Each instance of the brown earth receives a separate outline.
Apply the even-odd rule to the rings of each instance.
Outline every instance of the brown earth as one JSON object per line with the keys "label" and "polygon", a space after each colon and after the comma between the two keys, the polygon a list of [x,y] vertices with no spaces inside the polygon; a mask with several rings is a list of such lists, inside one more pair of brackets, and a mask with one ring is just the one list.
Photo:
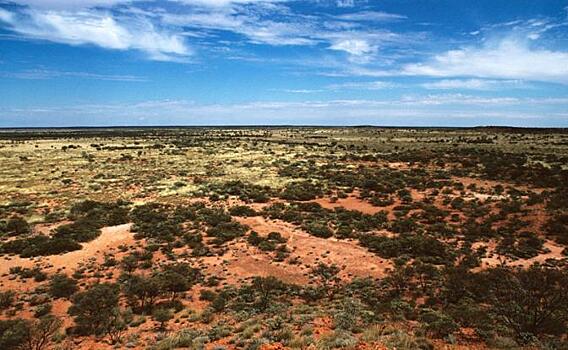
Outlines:
{"label": "brown earth", "polygon": [[[81,244],[83,249],[63,254],[50,256],[30,258],[23,258],[16,256],[5,257],[1,260],[0,267],[0,275],[4,276],[9,273],[10,268],[19,266],[25,268],[32,268],[35,266],[40,266],[44,272],[53,273],[60,271],[65,271],[71,273],[80,266],[92,259],[97,261],[101,261],[105,253],[109,253],[121,245],[129,245],[134,242],[133,235],[130,230],[132,224],[121,225],[103,228],[100,236],[90,242]],[[16,289],[20,291],[29,291],[34,289],[38,285],[31,280],[22,281],[2,279],[0,286],[4,289]]]}

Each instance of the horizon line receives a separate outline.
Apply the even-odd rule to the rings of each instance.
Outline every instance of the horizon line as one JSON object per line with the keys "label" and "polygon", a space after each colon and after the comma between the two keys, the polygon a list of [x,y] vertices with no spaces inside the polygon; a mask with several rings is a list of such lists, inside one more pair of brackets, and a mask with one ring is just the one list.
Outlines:
{"label": "horizon line", "polygon": [[4,131],[15,130],[57,130],[74,129],[72,130],[89,129],[172,129],[195,128],[208,128],[212,129],[217,128],[374,128],[397,129],[526,129],[535,129],[544,130],[548,129],[557,130],[568,130],[568,126],[523,126],[501,125],[486,125],[464,126],[453,126],[449,125],[445,126],[438,125],[426,126],[398,125],[383,125],[363,124],[341,125],[292,124],[236,124],[214,125],[177,125],[174,124],[170,125],[81,125],[59,126],[0,126],[0,130]]}

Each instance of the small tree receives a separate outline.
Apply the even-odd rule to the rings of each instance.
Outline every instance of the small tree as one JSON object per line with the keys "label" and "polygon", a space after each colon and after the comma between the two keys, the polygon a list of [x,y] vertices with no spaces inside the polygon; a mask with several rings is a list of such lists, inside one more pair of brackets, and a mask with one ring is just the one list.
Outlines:
{"label": "small tree", "polygon": [[21,217],[16,217],[12,218],[7,222],[6,226],[6,230],[9,235],[14,235],[12,236],[27,234],[31,232],[30,227],[26,220]]}
{"label": "small tree", "polygon": [[326,294],[330,301],[333,298],[339,287],[340,281],[338,275],[341,270],[339,267],[334,264],[330,265],[325,264],[320,262],[316,267],[311,270],[312,273],[318,281],[320,287]]}
{"label": "small tree", "polygon": [[76,294],[73,299],[73,304],[69,309],[69,313],[75,316],[75,320],[79,333],[88,334],[94,334],[99,335],[105,333],[109,324],[115,315],[119,300],[119,288],[117,284],[104,283],[102,284],[96,284],[86,291]]}
{"label": "small tree", "polygon": [[43,350],[48,348],[54,335],[62,325],[62,321],[56,317],[49,315],[34,321],[19,319],[0,321],[0,349],[13,350]]}
{"label": "small tree", "polygon": [[170,293],[172,302],[174,301],[177,295],[190,289],[191,286],[186,277],[179,273],[171,270],[167,270],[160,273],[155,276],[159,282],[160,288],[163,292]]}
{"label": "small tree", "polygon": [[149,277],[149,278],[139,275],[129,275],[124,284],[124,292],[131,306],[136,309],[143,312],[152,308],[156,300],[161,295],[161,288],[160,281],[155,277]]}
{"label": "small tree", "polygon": [[26,340],[28,324],[26,320],[20,319],[15,319],[11,320],[0,320],[0,349],[15,350],[19,348],[24,344]]}
{"label": "small tree", "polygon": [[55,274],[51,279],[49,285],[49,291],[52,296],[56,298],[68,298],[72,295],[78,290],[77,281],[74,279],[69,277],[65,274]]}
{"label": "small tree", "polygon": [[459,327],[455,321],[453,320],[451,316],[447,315],[442,312],[434,310],[427,310],[421,315],[420,319],[424,324],[424,328],[432,337],[439,338],[443,338],[457,331]]}
{"label": "small tree", "polygon": [[114,344],[121,342],[123,336],[127,328],[127,323],[125,320],[125,315],[121,312],[119,308],[115,308],[112,313],[104,327],[104,331],[109,337],[111,343]]}
{"label": "small tree", "polygon": [[523,341],[532,335],[537,336],[545,334],[557,335],[565,332],[568,321],[568,274],[566,270],[541,267],[533,264],[529,269],[511,271],[504,268],[498,268],[491,272],[493,283],[491,290],[491,300],[494,312],[500,322],[515,332],[519,340]]}
{"label": "small tree", "polygon": [[0,311],[3,310],[7,309],[13,305],[15,297],[15,292],[11,290],[6,290],[8,291],[0,291]]}
{"label": "small tree", "polygon": [[138,265],[138,258],[133,254],[131,254],[124,257],[121,262],[121,265],[124,271],[128,273],[132,273],[133,272],[137,269]]}
{"label": "small tree", "polygon": [[165,326],[167,322],[173,318],[172,312],[169,309],[165,308],[156,308],[152,314],[153,319],[158,322],[160,323],[160,328],[161,330],[165,330]]}
{"label": "small tree", "polygon": [[26,328],[26,335],[23,347],[26,350],[43,350],[48,348],[52,338],[62,325],[62,321],[58,318],[52,315],[48,315],[43,317],[36,321],[28,324]]}
{"label": "small tree", "polygon": [[284,283],[272,276],[267,277],[255,277],[252,283],[253,288],[259,296],[257,305],[260,310],[264,311],[268,308],[276,293],[284,287]]}

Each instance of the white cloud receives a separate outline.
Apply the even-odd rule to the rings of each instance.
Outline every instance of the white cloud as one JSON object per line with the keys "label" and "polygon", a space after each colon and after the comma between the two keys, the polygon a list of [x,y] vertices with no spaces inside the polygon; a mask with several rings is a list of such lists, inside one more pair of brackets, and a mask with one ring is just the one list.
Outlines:
{"label": "white cloud", "polygon": [[239,4],[263,3],[278,2],[287,1],[285,0],[173,0],[179,2],[186,4],[194,5],[198,5],[212,7],[225,7],[230,5]]}
{"label": "white cloud", "polygon": [[[174,59],[190,55],[191,51],[185,43],[186,38],[193,37],[196,45],[207,50],[236,50],[243,47],[242,38],[220,39],[224,36],[217,31],[228,31],[245,37],[249,43],[277,46],[289,45],[304,46],[315,46],[322,43],[328,49],[347,53],[350,64],[366,64],[376,57],[380,46],[401,42],[402,35],[397,35],[387,30],[371,30],[358,21],[393,20],[403,16],[377,11],[365,11],[336,16],[306,15],[295,13],[284,3],[288,0],[170,0],[178,3],[175,7],[165,6],[153,6],[159,2],[148,1],[144,6],[135,4],[145,0],[45,0],[15,0],[27,5],[31,8],[0,12],[0,22],[8,23],[7,28],[25,37],[75,45],[90,44],[117,50],[138,50],[146,52],[153,59]],[[109,8],[121,2],[131,6]]]}
{"label": "white cloud", "polygon": [[377,52],[377,47],[370,44],[367,40],[352,38],[354,39],[341,39],[334,42],[329,48],[333,50],[343,51],[355,56],[361,56],[371,54]]}
{"label": "white cloud", "polygon": [[406,16],[384,12],[378,11],[363,11],[359,12],[351,13],[336,16],[335,18],[343,20],[354,21],[366,21],[381,22],[386,21],[399,20],[407,18]]}
{"label": "white cloud", "polygon": [[244,36],[248,38],[250,42],[277,46],[284,45],[313,45],[318,41],[313,38],[314,29],[312,23],[294,18],[287,18],[286,20],[276,21],[264,18],[261,14],[252,9],[244,12],[240,12],[234,9],[221,8],[213,10],[200,10],[177,14],[171,13],[164,13],[160,15],[164,24],[196,28],[196,30],[211,30],[230,31]]}
{"label": "white cloud", "polygon": [[142,51],[148,54],[150,58],[158,60],[168,60],[190,55],[192,51],[186,46],[183,36],[158,29],[148,20],[141,18],[127,18],[120,22],[109,13],[97,11],[80,11],[76,12],[28,10],[21,13],[11,13],[11,18],[2,17],[1,19],[8,24],[10,29],[29,38],[45,40],[73,45],[79,45],[90,44],[109,49],[124,50],[134,49]]}
{"label": "white cloud", "polygon": [[318,89],[272,89],[269,91],[275,91],[288,93],[297,94],[306,94],[317,93],[325,91],[326,90]]}
{"label": "white cloud", "polygon": [[191,101],[179,100],[151,101],[136,103],[64,106],[56,107],[32,106],[24,108],[0,108],[0,112],[3,116],[0,126],[44,125],[56,119],[58,126],[77,125],[132,125],[141,120],[147,125],[219,125],[282,124],[349,125],[371,124],[380,125],[488,125],[551,126],[567,125],[568,117],[564,107],[568,106],[568,99],[525,99],[513,97],[484,97],[456,94],[443,94],[441,95],[411,96],[389,100],[337,100],[325,101],[311,100],[295,102],[269,101],[257,101],[232,104],[199,104]]}
{"label": "white cloud", "polygon": [[346,82],[326,85],[324,89],[274,89],[271,91],[280,91],[290,93],[307,94],[312,93],[316,93],[328,91],[351,90],[378,90],[389,89],[394,88],[400,86],[397,84],[392,82],[384,81],[370,81],[366,82]]}
{"label": "white cloud", "polygon": [[503,107],[503,106],[523,104],[529,101],[513,97],[487,97],[475,96],[460,94],[432,94],[434,95],[418,96],[403,96],[400,101],[401,104],[412,105],[440,106],[443,105],[447,106],[450,105],[467,105],[486,106],[490,105]]}
{"label": "white cloud", "polygon": [[530,48],[526,42],[512,39],[504,39],[496,45],[487,45],[481,48],[469,47],[457,50],[453,50],[436,56],[424,63],[410,64],[403,66],[400,73],[404,75],[411,75],[441,77],[467,77],[509,79],[519,79],[533,81],[555,82],[568,84],[568,52]]}
{"label": "white cloud", "polygon": [[355,0],[336,0],[336,3],[337,7],[346,8],[350,8],[355,6]]}
{"label": "white cloud", "polygon": [[13,2],[18,4],[32,7],[37,9],[64,10],[74,10],[90,8],[95,7],[110,7],[122,3],[128,3],[137,0],[13,0]]}
{"label": "white cloud", "polygon": [[260,2],[265,5],[246,8],[237,7],[208,9],[199,8],[184,12],[174,13],[169,12],[160,14],[162,21],[166,24],[187,27],[197,31],[229,31],[245,36],[251,43],[266,44],[275,46],[288,45],[297,45],[306,46],[327,43],[329,49],[346,52],[351,55],[350,60],[364,63],[377,52],[379,45],[388,42],[400,41],[400,36],[385,30],[345,30],[345,26],[337,26],[336,23],[348,23],[346,22],[332,22],[324,21],[316,16],[305,16],[292,13],[286,6],[266,7],[265,3]]}
{"label": "white cloud", "polygon": [[101,74],[86,72],[68,71],[64,71],[41,69],[29,69],[24,71],[12,72],[0,72],[0,77],[30,80],[41,80],[57,78],[78,78],[96,80],[112,81],[135,82],[144,82],[148,80],[144,77],[129,75],[123,75]]}
{"label": "white cloud", "polygon": [[391,82],[383,81],[373,81],[369,82],[349,82],[327,85],[328,89],[335,90],[351,89],[356,90],[377,90],[388,89],[392,88],[397,87],[397,84]]}
{"label": "white cloud", "polygon": [[441,80],[422,84],[421,86],[427,89],[440,90],[462,89],[467,90],[485,90],[487,91],[505,88],[525,88],[529,86],[521,80],[501,80],[479,79],[443,79]]}
{"label": "white cloud", "polygon": [[14,20],[14,16],[12,13],[1,8],[0,9],[0,21],[5,22],[11,22]]}

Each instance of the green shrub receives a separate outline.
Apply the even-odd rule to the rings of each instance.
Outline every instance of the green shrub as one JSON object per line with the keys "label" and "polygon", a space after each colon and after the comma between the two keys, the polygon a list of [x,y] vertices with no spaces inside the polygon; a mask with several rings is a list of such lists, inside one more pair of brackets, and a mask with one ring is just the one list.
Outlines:
{"label": "green shrub", "polygon": [[18,239],[7,242],[2,245],[1,250],[3,253],[14,254],[18,254],[23,258],[39,256],[55,255],[81,249],[81,245],[72,239],[56,237],[52,238],[42,235],[39,235],[24,239]]}
{"label": "green shrub", "polygon": [[67,298],[71,297],[74,293],[78,291],[77,280],[69,277],[65,274],[56,274],[51,277],[49,285],[49,292],[53,297],[58,298]]}
{"label": "green shrub", "polygon": [[438,311],[432,310],[428,310],[420,315],[420,320],[424,323],[424,327],[427,332],[432,336],[436,338],[443,338],[457,331],[460,328],[450,316]]}
{"label": "green shrub", "polygon": [[207,230],[207,235],[211,237],[215,237],[212,243],[220,245],[243,235],[249,228],[237,222],[223,222],[212,227]]}
{"label": "green shrub", "polygon": [[283,199],[297,201],[306,201],[315,199],[323,195],[323,191],[320,186],[308,181],[304,181],[302,182],[294,182],[287,184],[280,194],[280,197]]}
{"label": "green shrub", "polygon": [[234,206],[229,209],[229,211],[230,215],[234,216],[247,217],[257,216],[258,214],[256,211],[248,206],[244,205],[240,205],[238,206]]}
{"label": "green shrub", "polygon": [[356,338],[349,332],[340,330],[335,331],[323,334],[320,337],[316,342],[316,349],[321,350],[338,349],[342,349],[354,347],[358,342]]}
{"label": "green shrub", "polygon": [[28,324],[25,320],[19,319],[12,320],[0,320],[0,349],[11,350],[19,350],[26,340],[29,328]]}
{"label": "green shrub", "polygon": [[67,312],[75,317],[76,330],[78,334],[93,334],[100,335],[106,333],[111,325],[118,308],[119,296],[119,288],[117,284],[104,283],[96,284],[82,292],[75,294],[72,300],[73,303]]}
{"label": "green shrub", "polygon": [[0,291],[0,310],[5,310],[11,307],[14,302],[15,298],[15,292],[11,290],[7,290],[5,291]]}
{"label": "green shrub", "polygon": [[172,314],[171,310],[164,308],[156,308],[152,313],[152,317],[155,321],[160,323],[160,329],[165,329],[165,326],[167,322],[173,318],[173,314]]}
{"label": "green shrub", "polygon": [[182,330],[159,341],[153,346],[150,347],[150,349],[155,350],[172,350],[182,348],[187,348],[196,350],[201,349],[200,342],[201,332],[197,330],[191,329],[182,329]]}
{"label": "green shrub", "polygon": [[23,235],[27,234],[31,232],[31,230],[30,226],[24,218],[18,216],[10,219],[8,221],[5,228],[6,232],[9,236],[16,236]]}

